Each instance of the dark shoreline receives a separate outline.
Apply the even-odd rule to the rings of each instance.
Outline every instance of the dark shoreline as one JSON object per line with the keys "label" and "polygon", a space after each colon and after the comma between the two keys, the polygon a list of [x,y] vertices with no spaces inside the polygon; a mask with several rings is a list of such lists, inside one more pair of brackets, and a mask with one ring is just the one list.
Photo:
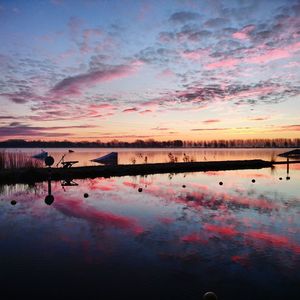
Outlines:
{"label": "dark shoreline", "polygon": [[[51,180],[77,179],[104,177],[133,175],[142,175],[168,173],[194,172],[197,171],[220,171],[246,169],[256,169],[272,167],[274,163],[272,162],[260,160],[237,160],[233,161],[200,162],[174,163],[165,163],[143,164],[128,165],[106,166],[73,167],[69,169],[57,168],[51,168]],[[45,168],[36,168],[28,169],[20,168],[22,169],[0,170],[0,183],[5,184],[28,183],[32,183],[45,181],[49,179],[49,169]]]}

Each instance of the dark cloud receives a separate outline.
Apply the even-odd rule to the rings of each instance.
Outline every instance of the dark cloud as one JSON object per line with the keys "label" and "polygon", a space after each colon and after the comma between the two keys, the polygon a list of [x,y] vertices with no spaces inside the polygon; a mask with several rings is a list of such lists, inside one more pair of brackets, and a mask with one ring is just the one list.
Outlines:
{"label": "dark cloud", "polygon": [[251,121],[263,121],[269,119],[268,117],[257,117],[253,118],[250,118]]}
{"label": "dark cloud", "polygon": [[12,127],[20,126],[22,124],[19,122],[13,122],[8,125]]}
{"label": "dark cloud", "polygon": [[36,99],[36,95],[33,94],[33,93],[25,91],[19,91],[21,92],[7,93],[1,93],[0,96],[4,97],[12,102],[19,104],[23,104],[28,102],[31,100],[32,100]]}
{"label": "dark cloud", "polygon": [[201,17],[200,16],[198,13],[192,12],[183,11],[181,12],[177,12],[171,15],[169,19],[171,22],[178,23],[185,23],[189,21],[197,20]]}
{"label": "dark cloud", "polygon": [[89,67],[91,71],[95,71],[104,68],[107,63],[107,62],[110,58],[110,56],[109,55],[99,54],[100,55],[95,55],[91,56],[89,64]]}
{"label": "dark cloud", "polygon": [[161,47],[157,48],[153,47],[147,47],[139,52],[136,56],[136,58],[147,63],[152,63],[165,64],[171,61],[172,61],[178,57],[176,51]]}
{"label": "dark cloud", "polygon": [[209,119],[202,122],[205,124],[217,123],[221,121],[218,119]]}
{"label": "dark cloud", "polygon": [[12,119],[16,119],[16,117],[8,115],[3,115],[5,116],[0,116],[0,120],[7,120]]}
{"label": "dark cloud", "polygon": [[229,23],[229,19],[225,18],[215,18],[207,20],[204,24],[204,26],[211,27],[221,27]]}
{"label": "dark cloud", "polygon": [[162,127],[156,126],[158,127],[152,128],[151,129],[151,130],[155,130],[162,131],[170,130],[170,128]]}
{"label": "dark cloud", "polygon": [[222,100],[231,101],[236,104],[250,104],[250,105],[263,103],[268,104],[272,104],[280,102],[292,96],[300,95],[300,86],[295,86],[287,84],[281,84],[267,81],[265,82],[260,82],[256,84],[229,84],[225,86],[219,85],[218,84],[212,85],[198,86],[194,84],[192,85],[186,85],[186,90],[180,91],[172,92],[167,95],[165,95],[166,101],[175,101],[178,103],[190,103],[203,105]]}
{"label": "dark cloud", "polygon": [[[38,137],[55,137],[72,136],[73,134],[66,132],[70,129],[75,128],[88,128],[92,127],[88,125],[72,126],[67,126],[45,127],[31,126],[24,124],[22,124],[18,122],[14,122],[6,126],[2,126],[0,129],[0,136],[4,137],[17,136],[25,136],[29,137],[33,136]],[[59,132],[54,132],[57,130],[65,130],[67,131],[63,133]]]}
{"label": "dark cloud", "polygon": [[101,135],[101,134],[97,137],[100,139],[121,139],[126,138],[124,139],[130,138],[141,139],[152,138],[160,135],[112,135],[114,134],[106,135]]}
{"label": "dark cloud", "polygon": [[138,111],[138,109],[134,107],[135,108],[128,108],[123,110],[123,112],[127,113],[134,112]]}
{"label": "dark cloud", "polygon": [[174,40],[175,38],[175,34],[172,32],[160,32],[159,34],[159,38],[160,42],[170,42]]}

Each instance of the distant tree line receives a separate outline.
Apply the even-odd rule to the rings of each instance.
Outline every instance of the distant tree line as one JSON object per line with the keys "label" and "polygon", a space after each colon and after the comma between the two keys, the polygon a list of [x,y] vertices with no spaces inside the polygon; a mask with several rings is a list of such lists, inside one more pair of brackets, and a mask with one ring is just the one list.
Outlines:
{"label": "distant tree line", "polygon": [[102,142],[98,140],[93,142],[85,141],[76,142],[66,141],[43,141],[39,140],[35,141],[28,141],[20,139],[8,140],[0,142],[0,148],[181,148],[185,147],[202,148],[300,148],[300,138],[292,139],[287,139],[281,138],[279,139],[245,139],[247,140],[239,139],[222,140],[200,141],[184,141],[180,140],[164,141],[157,141],[153,139],[143,140],[139,139],[133,142],[126,142],[117,140],[113,140],[108,142]]}

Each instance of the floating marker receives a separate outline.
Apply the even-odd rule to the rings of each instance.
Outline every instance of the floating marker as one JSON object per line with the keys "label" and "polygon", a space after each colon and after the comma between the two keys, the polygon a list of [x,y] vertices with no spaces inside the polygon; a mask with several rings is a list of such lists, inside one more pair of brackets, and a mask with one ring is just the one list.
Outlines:
{"label": "floating marker", "polygon": [[14,200],[12,200],[11,203],[11,205],[16,205],[18,203]]}
{"label": "floating marker", "polygon": [[50,205],[54,202],[54,198],[53,195],[47,195],[45,198],[45,204]]}
{"label": "floating marker", "polygon": [[186,188],[186,185],[182,185],[182,188]]}
{"label": "floating marker", "polygon": [[84,198],[88,198],[89,196],[89,194],[88,193],[84,193]]}
{"label": "floating marker", "polygon": [[142,192],[143,189],[142,188],[138,188],[138,192]]}
{"label": "floating marker", "polygon": [[290,177],[288,176],[287,175],[286,180],[290,180]]}
{"label": "floating marker", "polygon": [[282,180],[282,177],[280,177],[279,180]]}
{"label": "floating marker", "polygon": [[252,179],[252,183],[255,183],[257,181],[254,179]]}
{"label": "floating marker", "polygon": [[45,162],[46,166],[50,167],[51,166],[54,164],[54,158],[52,156],[48,156],[45,158]]}
{"label": "floating marker", "polygon": [[223,185],[223,182],[219,182],[219,185]]}
{"label": "floating marker", "polygon": [[203,299],[204,300],[216,300],[218,299],[215,293],[211,292],[208,292],[204,294]]}

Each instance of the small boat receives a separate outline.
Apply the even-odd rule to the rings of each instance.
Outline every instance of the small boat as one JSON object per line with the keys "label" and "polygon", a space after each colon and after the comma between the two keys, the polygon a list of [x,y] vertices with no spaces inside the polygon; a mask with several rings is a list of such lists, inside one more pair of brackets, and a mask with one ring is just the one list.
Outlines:
{"label": "small boat", "polygon": [[42,152],[38,154],[32,156],[32,158],[43,160],[47,157],[48,157],[48,152],[47,152],[43,150],[42,151]]}
{"label": "small boat", "polygon": [[297,149],[283,153],[279,154],[278,156],[289,158],[300,158],[300,149]]}
{"label": "small boat", "polygon": [[112,152],[108,154],[98,158],[92,160],[90,161],[95,162],[107,165],[117,165],[118,163],[118,153],[116,152]]}

